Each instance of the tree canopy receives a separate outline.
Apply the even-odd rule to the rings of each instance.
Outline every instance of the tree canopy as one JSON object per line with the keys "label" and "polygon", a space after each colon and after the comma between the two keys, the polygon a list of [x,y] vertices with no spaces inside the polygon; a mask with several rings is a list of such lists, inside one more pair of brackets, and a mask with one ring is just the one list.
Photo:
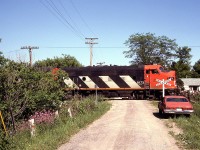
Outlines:
{"label": "tree canopy", "polygon": [[200,58],[194,65],[192,71],[192,77],[197,78],[199,78],[200,76]]}
{"label": "tree canopy", "polygon": [[186,46],[182,47],[179,47],[175,52],[176,58],[178,59],[175,63],[175,60],[172,64],[170,69],[172,69],[176,71],[176,74],[178,78],[184,78],[191,77],[191,69],[190,62],[192,55],[191,57],[190,51],[191,53],[191,48],[189,48]]}
{"label": "tree canopy", "polygon": [[82,66],[78,60],[76,58],[69,55],[64,55],[63,53],[63,57],[54,57],[53,59],[49,58],[48,58],[45,60],[35,62],[34,67],[57,67],[59,68],[64,67],[78,67]]}
{"label": "tree canopy", "polygon": [[169,66],[175,56],[175,52],[177,48],[177,45],[174,38],[173,40],[165,36],[155,36],[155,34],[150,33],[142,34],[138,33],[136,34],[131,35],[127,41],[125,41],[125,45],[128,46],[129,50],[123,52],[127,58],[131,58],[132,60],[130,61],[132,65],[137,64],[150,64],[157,63],[165,66]]}

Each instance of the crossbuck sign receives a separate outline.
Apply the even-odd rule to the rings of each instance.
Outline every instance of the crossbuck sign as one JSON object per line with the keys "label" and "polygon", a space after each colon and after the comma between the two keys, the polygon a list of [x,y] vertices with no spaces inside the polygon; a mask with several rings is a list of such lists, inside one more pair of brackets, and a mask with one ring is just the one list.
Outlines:
{"label": "crossbuck sign", "polygon": [[162,84],[163,94],[163,98],[165,95],[165,84],[169,86],[171,86],[171,84],[167,82],[170,82],[172,80],[170,79],[166,80],[162,79],[164,80],[157,79],[156,80],[158,83],[155,85],[158,86]]}

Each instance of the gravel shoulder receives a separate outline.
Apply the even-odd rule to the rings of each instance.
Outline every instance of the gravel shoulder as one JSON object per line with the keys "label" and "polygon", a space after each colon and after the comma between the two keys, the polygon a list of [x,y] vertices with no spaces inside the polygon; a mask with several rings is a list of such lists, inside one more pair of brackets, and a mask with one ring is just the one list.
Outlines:
{"label": "gravel shoulder", "polygon": [[110,103],[112,103],[112,108],[103,116],[99,119],[94,122],[85,129],[82,130],[71,138],[69,142],[65,144],[58,148],[58,150],[75,150],[73,149],[80,150],[166,150],[164,149],[173,150],[178,150],[179,148],[176,144],[175,140],[169,133],[169,129],[165,126],[164,121],[155,116],[158,110],[155,107],[151,105],[149,101],[139,100],[114,100]]}

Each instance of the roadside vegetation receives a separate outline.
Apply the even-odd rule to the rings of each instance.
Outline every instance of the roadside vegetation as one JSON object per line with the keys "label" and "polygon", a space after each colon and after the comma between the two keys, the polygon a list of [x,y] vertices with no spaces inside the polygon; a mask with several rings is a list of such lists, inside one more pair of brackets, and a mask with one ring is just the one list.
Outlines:
{"label": "roadside vegetation", "polygon": [[200,114],[200,93],[197,93],[190,97],[192,101],[194,109],[194,114],[193,114],[189,117],[179,116],[181,117],[173,118],[173,120],[177,125],[179,127],[183,130],[183,133],[175,136],[178,140],[182,141],[182,142],[187,149],[200,149]]}
{"label": "roadside vegetation", "polygon": [[[36,129],[36,134],[35,138],[30,136],[30,131],[26,130],[19,132],[15,135],[14,136],[7,139],[9,143],[8,148],[9,149],[14,149],[19,150],[23,149],[30,150],[36,150],[40,149],[47,150],[54,150],[60,146],[62,144],[68,141],[70,137],[79,131],[80,129],[85,127],[92,122],[97,119],[107,111],[109,110],[110,106],[109,102],[103,101],[102,102],[102,98],[97,99],[99,101],[97,105],[95,105],[94,97],[90,97],[82,100],[74,99],[73,101],[65,103],[60,110],[59,117],[51,123],[43,123],[37,126]],[[69,117],[68,108],[71,107],[73,117]],[[4,144],[4,148],[5,150],[5,146]]]}
{"label": "roadside vegetation", "polygon": [[[66,100],[67,94],[62,90],[68,86],[63,83],[63,78],[67,78],[67,73],[61,70],[60,69],[54,77],[50,70],[55,67],[62,67],[68,63],[68,66],[72,66],[77,67],[81,65],[75,58],[64,55],[64,58],[60,58],[50,59],[36,63],[35,66],[30,67],[29,64],[20,61],[16,62],[5,58],[0,51],[0,126],[0,150],[25,149],[31,149],[35,150],[42,149],[56,149],[61,144],[65,142],[74,134],[109,110],[110,104],[104,101],[102,96],[98,96],[98,104],[95,103],[95,97],[90,97],[84,98],[80,97],[72,97]],[[31,137],[30,128],[34,128],[36,133]],[[30,119],[34,119],[34,125],[30,125],[28,121]]]}

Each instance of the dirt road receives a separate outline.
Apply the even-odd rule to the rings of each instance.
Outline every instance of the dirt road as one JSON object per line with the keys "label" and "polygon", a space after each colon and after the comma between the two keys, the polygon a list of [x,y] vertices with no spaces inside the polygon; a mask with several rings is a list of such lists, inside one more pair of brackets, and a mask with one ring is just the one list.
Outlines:
{"label": "dirt road", "polygon": [[89,126],[85,129],[80,131],[79,133],[72,137],[70,141],[59,148],[59,150],[166,150],[164,149],[172,150],[176,150],[180,149],[176,146],[175,141],[172,136],[169,135],[167,127],[164,125],[163,121],[156,117],[155,117],[154,113],[158,111],[151,105],[149,101],[123,100],[112,101],[113,106],[107,113],[98,120],[94,122]]}

